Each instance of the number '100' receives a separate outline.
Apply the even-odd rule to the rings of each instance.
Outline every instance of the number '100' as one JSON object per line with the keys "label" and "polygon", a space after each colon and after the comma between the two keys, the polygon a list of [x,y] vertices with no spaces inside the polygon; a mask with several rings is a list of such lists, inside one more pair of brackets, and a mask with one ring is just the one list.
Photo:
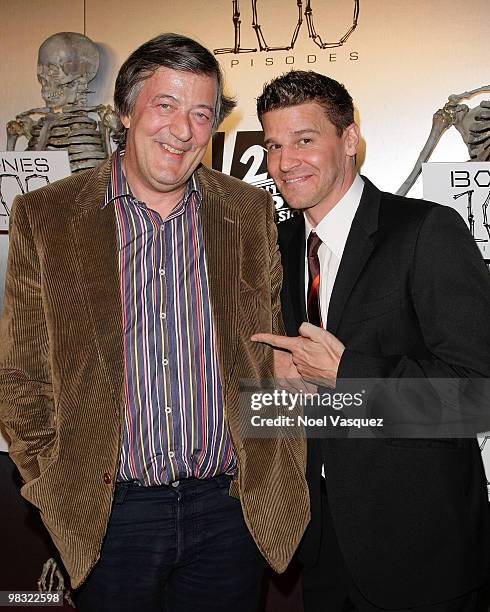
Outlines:
{"label": "number '100'", "polygon": [[[232,18],[234,30],[234,46],[214,49],[214,54],[235,53],[250,53],[258,51],[265,52],[293,49],[303,23],[303,3],[304,5],[304,15],[308,31],[308,36],[317,47],[324,49],[342,46],[356,29],[358,22],[360,0],[353,0],[353,13],[352,22],[348,24],[346,32],[339,39],[329,42],[324,42],[320,34],[316,31],[312,6],[312,0],[290,0],[296,4],[297,10],[297,18],[293,28],[290,41],[281,46],[268,46],[262,26],[259,22],[260,18],[259,0],[250,0],[252,12],[252,28],[255,32],[259,48],[245,48],[241,46],[241,25],[239,0],[232,0]],[[348,0],[340,0],[344,3]]]}

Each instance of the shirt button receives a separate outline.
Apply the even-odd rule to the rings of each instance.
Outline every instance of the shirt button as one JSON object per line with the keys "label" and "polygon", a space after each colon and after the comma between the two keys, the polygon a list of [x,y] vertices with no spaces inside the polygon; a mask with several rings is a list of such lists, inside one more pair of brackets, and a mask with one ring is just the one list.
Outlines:
{"label": "shirt button", "polygon": [[167,313],[163,312],[160,314],[160,318],[162,319],[166,319],[166,314]]}
{"label": "shirt button", "polygon": [[103,479],[105,484],[111,484],[112,482],[112,478],[110,474],[108,473],[104,473]]}
{"label": "shirt button", "polygon": [[159,269],[159,272],[160,276],[165,276],[165,271],[162,267],[162,269]]}
{"label": "shirt button", "polygon": [[[170,407],[166,407],[165,409],[165,413],[167,414],[171,413],[172,409]],[[173,456],[173,454],[170,454],[170,456]]]}
{"label": "shirt button", "polygon": [[172,481],[171,486],[175,488],[179,486],[179,482],[178,480],[173,482]]}
{"label": "shirt button", "polygon": [[174,458],[175,454],[172,450],[171,452],[170,450],[169,455],[170,458]]}
{"label": "shirt button", "polygon": [[168,359],[164,358],[162,361],[162,365],[165,366],[167,366],[169,362]]}

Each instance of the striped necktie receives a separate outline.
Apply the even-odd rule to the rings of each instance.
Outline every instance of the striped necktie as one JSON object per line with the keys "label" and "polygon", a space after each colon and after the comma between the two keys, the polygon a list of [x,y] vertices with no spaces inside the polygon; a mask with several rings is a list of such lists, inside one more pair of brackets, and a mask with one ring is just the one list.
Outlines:
{"label": "striped necktie", "polygon": [[308,272],[309,274],[307,300],[307,317],[309,322],[319,327],[322,327],[322,323],[320,307],[320,294],[319,290],[320,282],[320,265],[318,255],[318,250],[322,242],[315,232],[311,231],[309,235],[307,243],[308,259]]}

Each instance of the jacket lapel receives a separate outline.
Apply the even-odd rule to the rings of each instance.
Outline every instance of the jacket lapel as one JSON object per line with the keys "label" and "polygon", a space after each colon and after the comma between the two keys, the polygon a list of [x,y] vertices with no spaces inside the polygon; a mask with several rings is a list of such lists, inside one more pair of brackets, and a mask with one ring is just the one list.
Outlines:
{"label": "jacket lapel", "polygon": [[202,228],[211,304],[218,348],[218,355],[223,385],[225,393],[233,371],[238,343],[238,307],[240,296],[240,259],[241,255],[240,238],[240,218],[236,209],[227,203],[227,193],[206,167],[202,167],[197,171],[203,198],[201,210]]}
{"label": "jacket lapel", "polygon": [[124,349],[123,345],[122,312],[118,261],[117,232],[114,209],[111,205],[102,208],[112,163],[112,158],[99,167],[94,177],[78,195],[76,201],[79,211],[72,220],[73,239],[77,249],[81,279],[90,323],[92,327],[100,356],[111,384],[114,400],[119,403],[123,387]]}
{"label": "jacket lapel", "polygon": [[350,229],[332,293],[330,301],[327,322],[327,328],[331,333],[335,334],[340,323],[345,305],[358,279],[376,244],[376,232],[378,228],[378,221],[381,192],[369,181],[363,177],[365,184],[359,206]]}

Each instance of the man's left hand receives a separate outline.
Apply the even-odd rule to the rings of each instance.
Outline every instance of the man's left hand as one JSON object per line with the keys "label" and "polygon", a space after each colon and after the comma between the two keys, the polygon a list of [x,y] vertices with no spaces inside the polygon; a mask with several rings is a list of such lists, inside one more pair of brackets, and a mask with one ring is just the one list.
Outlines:
{"label": "man's left hand", "polygon": [[303,379],[319,385],[335,388],[339,364],[345,347],[332,333],[306,322],[299,327],[300,336],[290,337],[264,333],[257,333],[252,336],[250,340],[268,344],[275,348],[286,350],[291,353],[293,362]]}

